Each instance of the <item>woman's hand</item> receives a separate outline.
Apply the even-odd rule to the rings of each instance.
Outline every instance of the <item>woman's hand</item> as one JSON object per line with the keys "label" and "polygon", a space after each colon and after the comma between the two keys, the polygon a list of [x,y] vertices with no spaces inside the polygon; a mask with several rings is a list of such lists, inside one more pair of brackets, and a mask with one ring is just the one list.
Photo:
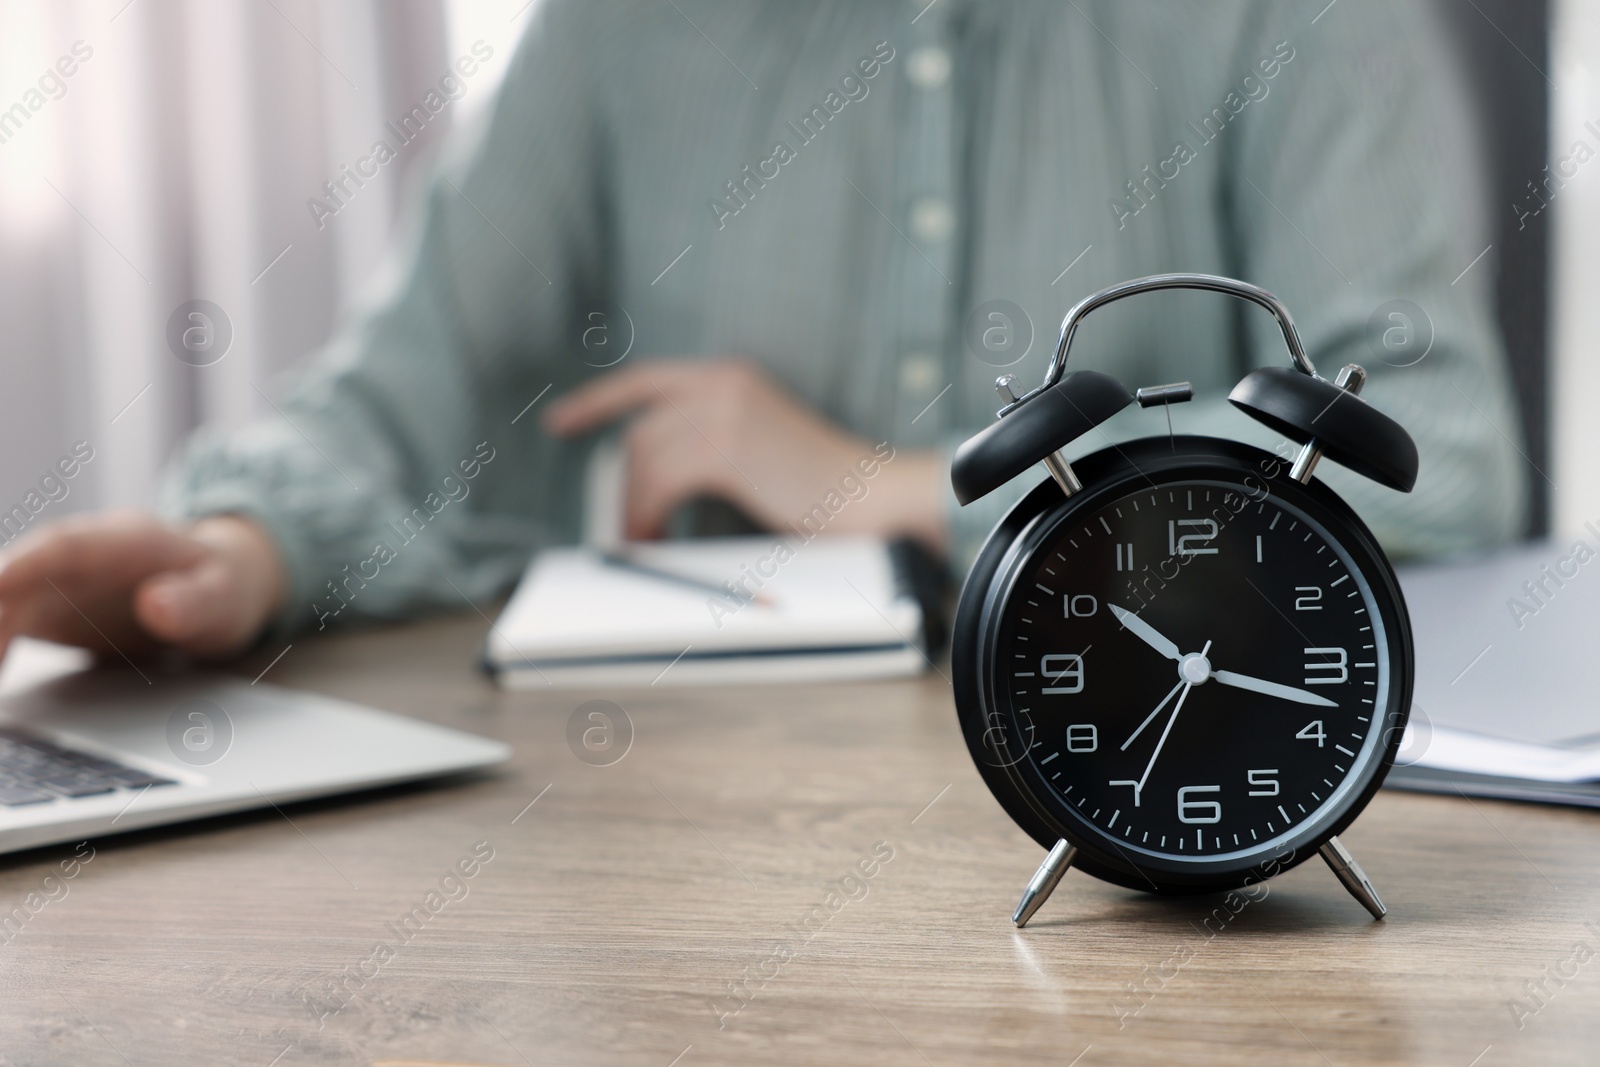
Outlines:
{"label": "woman's hand", "polygon": [[247,649],[279,608],[285,591],[285,572],[273,541],[257,523],[238,516],[215,516],[181,529],[139,513],[74,516],[33,531],[0,553],[0,656],[19,634],[82,647],[104,654],[134,655],[166,644],[201,658],[222,659]]}
{"label": "woman's hand", "polygon": [[544,417],[546,428],[559,436],[574,436],[631,415],[624,438],[627,462],[626,535],[631,538],[658,537],[671,513],[686,501],[706,495],[726,499],[772,530],[790,530],[848,476],[866,484],[866,495],[852,500],[829,521],[829,532],[918,537],[936,552],[945,550],[948,534],[944,517],[945,475],[935,454],[927,452],[898,452],[867,482],[857,465],[864,460],[880,462],[872,441],[850,434],[783,392],[753,362],[737,359],[678,360],[639,364],[595,380],[554,403]]}

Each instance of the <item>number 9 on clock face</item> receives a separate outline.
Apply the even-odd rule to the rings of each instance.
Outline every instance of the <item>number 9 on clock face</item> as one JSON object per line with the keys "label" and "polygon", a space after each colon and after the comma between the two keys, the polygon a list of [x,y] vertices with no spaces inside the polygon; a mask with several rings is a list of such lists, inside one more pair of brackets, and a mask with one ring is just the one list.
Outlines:
{"label": "number 9 on clock face", "polygon": [[1161,457],[1158,449],[1139,441],[1125,451],[1151,452],[1150,461],[1101,453],[1083,463],[1106,466],[1089,491],[1064,501],[1042,486],[1001,525],[968,581],[988,581],[989,593],[956,631],[977,643],[970,671],[957,659],[957,690],[964,720],[979,708],[988,726],[983,745],[969,744],[988,783],[1016,820],[1046,847],[1063,837],[1081,849],[1078,864],[1111,881],[1143,890],[1200,891],[1234,885],[1266,860],[1307,853],[1350,822],[1376,788],[1398,738],[1409,697],[1410,635],[1397,583],[1363,523],[1326,488],[1267,476],[1276,459],[1244,446],[1227,444],[1216,457]]}

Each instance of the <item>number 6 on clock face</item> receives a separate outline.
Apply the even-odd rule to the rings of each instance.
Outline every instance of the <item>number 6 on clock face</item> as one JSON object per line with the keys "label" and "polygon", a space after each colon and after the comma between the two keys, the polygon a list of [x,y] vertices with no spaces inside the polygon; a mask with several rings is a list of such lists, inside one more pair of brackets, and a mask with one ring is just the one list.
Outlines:
{"label": "number 6 on clock face", "polygon": [[1221,822],[1222,808],[1220,802],[1213,800],[1189,800],[1190,794],[1221,793],[1221,787],[1214,785],[1181,787],[1177,793],[1178,816],[1180,821],[1187,824],[1213,824]]}

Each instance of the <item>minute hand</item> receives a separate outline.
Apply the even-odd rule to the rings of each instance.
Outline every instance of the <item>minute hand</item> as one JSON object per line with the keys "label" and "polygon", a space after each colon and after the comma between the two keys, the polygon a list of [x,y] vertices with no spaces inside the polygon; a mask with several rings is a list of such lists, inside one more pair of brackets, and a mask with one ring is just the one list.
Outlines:
{"label": "minute hand", "polygon": [[1213,670],[1210,677],[1223,684],[1308,705],[1327,707],[1337,707],[1336,702],[1305,690],[1224,670]]}

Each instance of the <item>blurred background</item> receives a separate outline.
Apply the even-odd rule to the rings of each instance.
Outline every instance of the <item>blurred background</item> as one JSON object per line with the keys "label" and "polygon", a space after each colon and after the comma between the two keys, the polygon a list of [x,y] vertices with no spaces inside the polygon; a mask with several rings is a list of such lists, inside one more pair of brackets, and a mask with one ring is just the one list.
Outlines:
{"label": "blurred background", "polygon": [[[235,423],[268,410],[276,382],[329,337],[341,306],[373,276],[418,180],[447,138],[479,123],[538,0],[90,0],[69,4],[0,0],[0,513],[9,510],[76,441],[87,441],[95,457],[40,519],[94,507],[149,505],[163,466],[190,430],[204,421]],[[1600,330],[1600,166],[1583,165],[1600,150],[1600,7],[1591,0],[1406,0],[1442,8],[1484,127],[1496,234],[1478,268],[1496,272],[1498,313],[1513,360],[1537,499],[1532,533],[1576,529],[1600,518],[1600,427],[1587,398],[1600,394],[1600,363],[1589,350]],[[380,139],[396,146],[393,159],[363,164],[377,175],[348,178]],[[202,345],[178,359],[170,339],[193,327]]]}
{"label": "blurred background", "polygon": [[[408,197],[451,131],[480,120],[533,7],[527,0],[115,0],[62,4],[31,0],[0,0],[0,513],[10,509],[75,441],[88,441],[95,458],[39,519],[87,508],[151,504],[161,468],[194,425],[208,421],[235,423],[268,409],[276,379],[330,337],[340,307],[374,274]],[[223,307],[233,334],[224,358],[199,367],[175,358],[166,334],[173,310],[196,298]],[[382,139],[397,153],[359,186],[344,177]],[[330,180],[344,183],[338,200],[324,190]]]}

